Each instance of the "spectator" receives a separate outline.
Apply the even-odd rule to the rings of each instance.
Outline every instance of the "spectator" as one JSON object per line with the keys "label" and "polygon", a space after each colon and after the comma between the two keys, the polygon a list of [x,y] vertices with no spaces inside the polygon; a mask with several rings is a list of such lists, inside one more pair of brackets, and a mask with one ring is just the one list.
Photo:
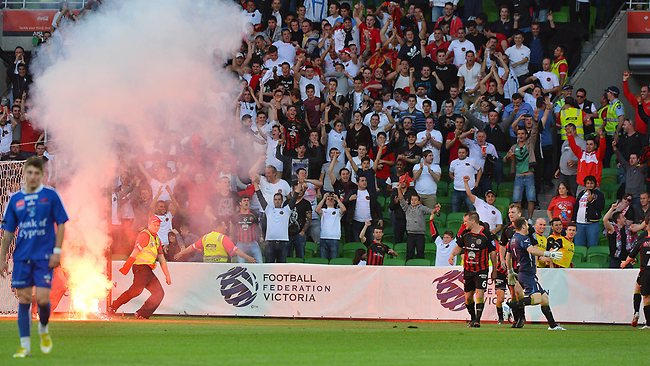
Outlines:
{"label": "spectator", "polygon": [[298,182],[294,184],[292,193],[290,197],[293,204],[291,208],[288,230],[289,234],[289,240],[287,253],[287,257],[293,257],[304,258],[307,230],[309,229],[312,219],[312,211],[310,202],[304,199],[306,188],[306,184]]}
{"label": "spectator", "polygon": [[283,193],[273,193],[273,206],[268,205],[259,183],[254,178],[253,183],[256,195],[265,214],[266,226],[266,233],[265,237],[266,243],[266,263],[285,263],[287,257],[289,246],[289,235],[288,231],[290,218],[293,205],[289,205],[289,201],[285,201]]}
{"label": "spectator", "polygon": [[[542,24],[534,22],[531,25],[531,29],[530,33],[526,33],[524,43],[531,51],[529,66],[530,71],[534,73],[542,69],[542,60],[547,57],[547,48],[549,44],[549,39],[554,35],[555,29],[555,25],[552,12],[547,15],[549,28],[545,30],[542,29]],[[549,64],[549,70],[544,71],[550,71],[550,62]]]}
{"label": "spectator", "polygon": [[480,84],[481,66],[475,62],[475,52],[471,50],[467,50],[465,58],[467,61],[458,67],[459,86],[463,91],[463,102],[468,105],[473,103],[478,95],[477,94],[480,88]]}
{"label": "spectator", "polygon": [[321,221],[320,240],[320,256],[329,260],[338,257],[339,244],[341,237],[341,220],[346,210],[345,206],[337,195],[333,193],[326,193],[321,200],[316,208],[316,211],[320,217]]}
{"label": "spectator", "polygon": [[418,200],[427,207],[433,209],[436,204],[437,183],[440,179],[441,175],[441,170],[439,165],[434,163],[433,153],[429,150],[425,150],[423,153],[423,161],[414,166],[413,171],[413,178],[415,182],[415,189],[418,194]]}
{"label": "spectator", "polygon": [[372,233],[372,242],[367,241],[365,234],[368,228],[372,227],[372,221],[366,221],[359,235],[359,240],[364,243],[366,243],[367,251],[367,265],[383,265],[386,255],[398,256],[396,252],[395,252],[382,242],[383,234],[383,228],[380,226],[374,227]]}
{"label": "spectator", "polygon": [[447,134],[445,144],[445,150],[448,155],[447,163],[450,164],[454,160],[458,158],[458,149],[466,138],[474,133],[474,128],[464,132],[465,119],[461,116],[457,116],[455,120],[455,130]]}
{"label": "spectator", "polygon": [[[637,234],[631,230],[631,226],[623,213],[617,210],[618,203],[614,202],[604,216],[603,221],[608,240],[610,252],[610,264],[609,268],[620,268],[621,262],[625,260],[633,248],[637,238]],[[632,268],[631,264],[625,268]]]}
{"label": "spectator", "polygon": [[561,88],[559,81],[559,79],[555,73],[551,72],[551,60],[548,58],[544,58],[541,64],[541,70],[534,72],[531,76],[526,78],[523,82],[533,82],[537,81],[541,85],[543,94],[547,94],[556,95],[560,92]]}
{"label": "spectator", "polygon": [[568,79],[568,73],[569,69],[567,61],[565,57],[566,51],[566,46],[562,45],[558,45],[554,50],[553,55],[554,59],[551,65],[551,72],[555,74],[557,77],[561,86],[565,85]]}
{"label": "spectator", "polygon": [[[568,141],[565,140],[562,145],[559,166],[555,173],[555,178],[559,178],[559,182],[567,187],[570,192],[577,192],[577,168],[579,160],[574,153],[571,148]],[[576,134],[575,124],[569,123],[565,127],[566,134],[573,136],[577,146],[582,150],[586,149],[586,142]]]}
{"label": "spectator", "polygon": [[492,25],[494,32],[502,34],[507,37],[511,37],[514,30],[514,26],[513,21],[510,16],[510,9],[508,5],[504,3],[499,6],[499,18]]}
{"label": "spectator", "polygon": [[433,154],[433,164],[440,165],[440,151],[442,144],[444,140],[442,136],[441,132],[434,129],[434,118],[427,118],[425,124],[425,130],[417,134],[417,140],[416,144],[423,150],[430,150]]}
{"label": "spectator", "polygon": [[[349,198],[349,205],[345,205],[349,208],[348,219],[350,222],[352,233],[352,238],[359,237],[365,223],[375,219],[379,226],[383,226],[383,222],[381,218],[381,209],[379,206],[375,196],[370,194],[368,187],[368,181],[366,176],[360,176],[357,183],[358,189]],[[370,242],[365,245],[369,246]]]}
{"label": "spectator", "polygon": [[[442,11],[442,16],[438,17],[434,19],[432,9],[432,22],[435,21],[434,29],[437,28],[442,28],[445,26],[449,26],[449,34],[456,35],[459,30],[463,30],[463,24],[461,19],[455,15],[454,16],[454,11],[458,2],[459,1],[454,0],[453,2],[449,1],[445,2]],[[438,9],[440,8],[440,5],[437,5]],[[437,3],[440,1],[436,1],[433,3]]]}
{"label": "spectator", "polygon": [[[583,184],[586,188],[577,195],[576,200],[578,207],[574,212],[573,221],[577,221],[577,232],[575,238],[575,245],[589,247],[598,245],[599,232],[601,217],[601,213],[604,207],[605,196],[601,191],[597,189],[597,179],[593,175],[589,175],[584,178]],[[589,150],[589,143],[587,147]]]}
{"label": "spectator", "polygon": [[495,193],[491,190],[486,191],[484,200],[475,196],[472,192],[469,185],[470,176],[464,176],[463,180],[465,187],[465,191],[470,202],[474,205],[475,209],[478,214],[481,221],[489,225],[490,232],[496,237],[497,233],[500,232],[503,227],[503,223],[501,213],[494,205],[496,198]]}
{"label": "spectator", "polygon": [[624,119],[620,133],[618,135],[618,139],[612,142],[612,148],[614,151],[618,150],[622,157],[625,161],[629,160],[630,155],[634,153],[638,154],[644,149],[647,144],[646,138],[636,131],[634,124],[628,119]]}
{"label": "spectator", "polygon": [[530,50],[527,46],[523,45],[524,35],[520,30],[514,34],[514,45],[505,50],[505,53],[508,57],[510,61],[510,71],[518,80],[519,84],[523,84],[529,74],[528,66],[530,59]]}
{"label": "spectator", "polygon": [[[450,266],[448,260],[452,252],[456,245],[456,241],[454,233],[451,231],[445,231],[442,236],[438,236],[435,240],[436,250],[436,256],[435,267],[443,267]],[[456,259],[455,256],[451,265],[456,265]]]}
{"label": "spectator", "polygon": [[556,194],[551,200],[547,209],[547,216],[551,221],[555,218],[559,218],[564,228],[566,228],[569,222],[571,222],[573,218],[573,213],[575,209],[576,200],[567,184],[560,182],[557,189]]}
{"label": "spectator", "polygon": [[[526,193],[526,198],[528,202],[528,219],[532,219],[535,203],[537,200],[535,186],[534,171],[536,162],[535,149],[537,143],[538,133],[538,123],[532,123],[532,128],[530,134],[524,126],[517,126],[522,117],[532,122],[532,116],[528,115],[522,115],[513,122],[512,128],[517,130],[517,141],[510,149],[504,158],[504,162],[508,160],[512,160],[515,174],[515,179],[512,202],[520,205],[522,201],[524,190]],[[547,110],[545,116],[549,115]]]}
{"label": "spectator", "polygon": [[477,184],[477,194],[484,194],[489,190],[491,190],[494,173],[494,162],[499,159],[495,146],[487,141],[487,136],[485,131],[477,131],[475,134],[475,139],[473,139],[466,137],[462,140],[463,144],[468,147],[470,159],[474,160],[483,172],[480,184]]}
{"label": "spectator", "polygon": [[[258,241],[259,234],[257,229],[259,226],[258,216],[250,211],[250,197],[242,195],[239,199],[239,212],[233,216],[230,231],[233,235],[237,248],[242,252],[254,258],[256,263],[263,263],[262,253]],[[237,258],[238,263],[245,263],[247,259],[239,255]]]}
{"label": "spectator", "polygon": [[11,83],[11,87],[13,100],[17,100],[21,98],[25,93],[29,92],[29,88],[32,82],[31,76],[28,75],[27,65],[23,63],[20,63],[16,65],[17,70],[17,74],[11,74],[9,80]]}
{"label": "spectator", "polygon": [[[646,181],[648,166],[647,164],[641,164],[637,152],[631,152],[628,159],[626,160],[621,152],[615,144],[614,149],[618,162],[625,172],[625,179],[622,185],[625,188],[621,190],[632,197],[633,206],[638,207],[640,206],[640,195],[646,191],[645,183]],[[631,124],[630,122],[626,120],[626,124]],[[635,151],[641,151],[640,149]]]}
{"label": "spectator", "polygon": [[[447,53],[446,58],[450,58],[453,54],[453,63],[458,69],[469,60],[467,56],[468,52],[471,51],[473,57],[476,51],[475,45],[465,38],[466,34],[465,30],[461,28],[456,31],[457,38],[450,43]],[[472,56],[472,65],[474,60]]]}
{"label": "spectator", "polygon": [[[321,144],[325,145],[327,146],[326,150],[330,152],[333,148],[339,151],[344,151],[345,139],[346,139],[347,131],[344,130],[343,122],[338,120],[333,123],[333,128],[328,132],[326,132],[326,127],[329,123],[321,123]],[[328,111],[326,110],[326,116]]]}
{"label": "spectator", "polygon": [[482,173],[481,169],[475,161],[468,159],[469,150],[466,146],[461,145],[458,150],[458,158],[450,163],[449,171],[449,175],[453,182],[452,201],[451,203],[453,212],[460,212],[463,202],[464,202],[468,212],[473,210],[473,206],[465,191],[464,177],[468,176],[470,189],[474,189],[480,182]]}
{"label": "spectator", "polygon": [[410,202],[410,196],[415,193],[413,180],[406,169],[404,161],[401,160],[396,163],[396,173],[390,179],[390,187],[391,192],[389,208],[391,212],[391,220],[393,227],[394,239],[396,243],[404,242],[404,239],[406,231],[406,214],[400,205],[400,201],[398,192],[398,188],[402,185],[407,188],[402,195],[404,199]]}
{"label": "spectator", "polygon": [[398,189],[398,198],[402,209],[405,213],[406,217],[407,247],[406,261],[413,258],[424,258],[424,240],[425,225],[424,216],[425,214],[430,215],[433,211],[433,209],[421,204],[420,197],[416,194],[412,194],[410,197],[410,206],[404,198],[404,193],[408,187],[399,186]]}
{"label": "spectator", "polygon": [[[625,71],[623,74],[623,92],[630,105],[635,106],[638,104],[638,99],[640,99],[642,107],[646,115],[650,115],[650,90],[648,85],[641,85],[640,92],[639,96],[635,96],[630,90],[628,81],[631,75],[630,71]],[[635,119],[634,124],[638,132],[643,135],[647,135],[647,122],[640,117],[639,111],[635,107]]]}
{"label": "spectator", "polygon": [[605,154],[606,142],[604,135],[604,131],[602,129],[599,131],[600,137],[598,145],[593,137],[586,138],[585,151],[576,144],[574,135],[568,135],[567,140],[571,149],[576,157],[578,157],[577,180],[578,184],[582,183],[589,176],[596,178],[596,184],[599,185],[602,173],[603,165],[603,159]]}
{"label": "spectator", "polygon": [[[505,131],[505,126],[511,126],[514,120],[521,120],[522,115],[527,115],[532,116],[534,113],[533,107],[527,103],[524,102],[521,94],[517,93],[512,94],[511,103],[505,106],[504,109],[502,119],[503,120],[502,125]],[[511,129],[509,130],[511,138],[516,136],[515,132]]]}
{"label": "spectator", "polygon": [[[0,158],[0,161],[20,161],[25,160],[31,155],[25,152],[20,151],[20,141],[12,141],[9,151]],[[147,192],[150,198],[151,194]]]}

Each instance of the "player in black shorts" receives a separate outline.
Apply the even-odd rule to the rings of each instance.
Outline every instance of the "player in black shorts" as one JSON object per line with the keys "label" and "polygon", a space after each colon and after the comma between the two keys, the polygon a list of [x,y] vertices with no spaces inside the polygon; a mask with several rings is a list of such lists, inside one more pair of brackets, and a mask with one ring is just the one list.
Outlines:
{"label": "player in black shorts", "polygon": [[[643,299],[644,308],[643,309],[646,320],[646,325],[640,329],[650,329],[650,234],[647,235],[638,239],[634,247],[625,261],[622,262],[620,266],[623,269],[635,260],[636,256],[640,254],[640,268],[636,283],[637,287],[640,288],[640,293]],[[650,222],[650,216],[645,218],[646,227]],[[636,313],[633,323],[638,322],[638,313]]]}
{"label": "player in black shorts", "polygon": [[[495,280],[495,288],[497,296],[496,307],[501,322],[503,317],[502,303],[505,296],[505,290],[507,282],[507,276],[508,272],[506,266],[505,257],[507,252],[506,247],[516,231],[513,222],[522,216],[521,208],[516,204],[510,204],[508,211],[508,217],[511,223],[502,232],[498,253],[497,276]],[[507,303],[514,319],[514,325],[518,322],[520,314],[525,319],[525,314],[524,307],[520,305],[520,301],[523,300],[524,294],[522,286],[517,281],[512,285],[508,284],[508,288],[511,295],[511,301]]]}
{"label": "player in black shorts", "polygon": [[475,212],[470,212],[464,216],[464,222],[457,239],[457,245],[453,250],[449,258],[449,263],[453,266],[455,257],[464,250],[464,258],[463,262],[464,270],[464,281],[465,303],[467,309],[470,315],[469,327],[480,327],[480,322],[484,306],[484,292],[487,288],[489,264],[490,260],[496,263],[496,251],[489,228],[484,224],[479,221],[479,215]]}

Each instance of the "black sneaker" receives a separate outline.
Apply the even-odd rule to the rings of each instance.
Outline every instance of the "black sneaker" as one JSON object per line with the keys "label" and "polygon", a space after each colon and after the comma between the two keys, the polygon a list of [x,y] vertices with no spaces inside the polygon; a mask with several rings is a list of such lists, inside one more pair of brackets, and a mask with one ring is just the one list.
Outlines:
{"label": "black sneaker", "polygon": [[474,321],[471,327],[474,328],[480,328],[480,321]]}
{"label": "black sneaker", "polygon": [[523,328],[525,324],[525,320],[523,318],[519,318],[517,322],[513,324],[512,328]]}

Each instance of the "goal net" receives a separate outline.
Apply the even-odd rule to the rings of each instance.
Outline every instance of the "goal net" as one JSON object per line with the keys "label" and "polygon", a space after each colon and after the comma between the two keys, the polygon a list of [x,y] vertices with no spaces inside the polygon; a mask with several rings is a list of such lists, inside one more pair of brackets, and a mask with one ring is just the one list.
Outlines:
{"label": "goal net", "polygon": [[[19,189],[22,181],[22,170],[24,163],[23,161],[9,161],[7,162],[0,162],[0,219],[4,214],[6,205],[11,194]],[[0,316],[12,316],[17,314],[18,302],[14,291],[11,287],[11,273],[13,269],[13,261],[12,261],[14,246],[13,242],[9,248],[7,259],[9,264],[8,271],[9,275],[4,277],[0,276]],[[4,233],[0,229],[0,235]]]}

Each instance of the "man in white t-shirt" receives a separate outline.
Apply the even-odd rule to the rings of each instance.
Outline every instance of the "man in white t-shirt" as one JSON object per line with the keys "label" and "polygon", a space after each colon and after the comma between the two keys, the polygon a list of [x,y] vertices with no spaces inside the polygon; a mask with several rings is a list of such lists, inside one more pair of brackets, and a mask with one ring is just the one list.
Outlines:
{"label": "man in white t-shirt", "polygon": [[[336,120],[333,125],[333,127],[327,134],[326,131],[325,124],[321,124],[321,144],[327,145],[326,151],[330,152],[333,148],[341,152],[345,151],[345,140],[347,136],[347,131],[344,130],[344,125],[342,121]],[[328,162],[331,159],[330,154],[326,156]]]}
{"label": "man in white t-shirt", "polygon": [[[281,179],[277,169],[271,165],[266,166],[264,176],[259,178],[259,185],[261,193],[263,194],[267,202],[273,202],[273,195],[280,192],[284,197],[288,196],[291,191],[291,187],[285,180]],[[251,203],[251,210],[259,212],[261,208],[260,202],[257,198],[257,196],[253,196]],[[257,180],[255,172],[251,171],[252,180]]]}
{"label": "man in white t-shirt", "polygon": [[457,76],[459,77],[459,88],[464,91],[462,98],[466,105],[472,105],[477,98],[480,87],[480,80],[481,66],[475,62],[475,52],[470,50],[465,55],[466,62],[458,68]]}
{"label": "man in white t-shirt", "polygon": [[453,40],[450,44],[447,53],[447,60],[453,52],[453,62],[456,67],[460,67],[462,65],[466,62],[466,53],[469,51],[476,51],[475,45],[470,41],[465,38],[466,34],[464,28],[460,28],[457,32],[457,39]]}
{"label": "man in white t-shirt", "polygon": [[472,203],[469,199],[465,191],[465,185],[463,177],[468,176],[469,178],[468,183],[471,189],[474,189],[481,178],[482,170],[475,161],[468,158],[469,150],[466,146],[462,145],[458,148],[458,158],[452,161],[449,168],[449,175],[454,183],[454,189],[452,192],[452,212],[461,212],[463,201],[467,207],[467,211],[472,211],[473,207]]}
{"label": "man in white t-shirt", "polygon": [[465,186],[465,191],[469,200],[473,203],[475,210],[478,214],[481,221],[488,224],[492,234],[495,235],[502,229],[503,225],[502,213],[494,206],[496,195],[492,190],[488,190],[485,194],[485,200],[475,196],[472,192],[469,186],[469,177],[464,175],[463,179]]}
{"label": "man in white t-shirt", "polygon": [[251,0],[246,1],[246,9],[242,11],[242,15],[245,19],[245,21],[255,27],[261,24],[262,20],[262,15],[258,9],[256,9],[255,2]]}
{"label": "man in white t-shirt", "polygon": [[424,157],[422,161],[414,166],[413,171],[413,178],[415,182],[415,189],[418,194],[423,205],[424,205],[432,209],[436,206],[437,183],[440,179],[441,175],[441,169],[439,165],[433,163],[433,152],[430,150],[426,150],[422,153]]}
{"label": "man in white t-shirt", "polygon": [[[361,167],[361,159],[368,156],[368,147],[364,145],[359,145],[357,148],[357,156],[352,158],[357,167]],[[356,171],[352,168],[352,165],[349,160],[345,167],[345,168],[352,172]],[[351,181],[357,184],[357,174],[351,174]],[[370,168],[372,169],[374,165],[374,162],[371,158],[370,163]]]}
{"label": "man in white t-shirt", "polygon": [[[487,136],[485,131],[477,131],[475,139],[466,138],[462,141],[469,149],[469,158],[475,161],[482,170],[484,171],[485,162],[489,155],[491,161],[495,161],[499,158],[498,153],[494,145],[486,141]],[[477,194],[481,195],[491,188],[492,178],[484,175],[477,186]]]}
{"label": "man in white t-shirt", "polygon": [[363,124],[369,127],[371,126],[370,121],[373,115],[376,114],[379,116],[379,123],[378,127],[382,132],[384,129],[390,122],[387,115],[383,111],[384,107],[383,106],[383,102],[380,98],[373,101],[373,111],[365,115],[363,122]]}
{"label": "man in white t-shirt", "polygon": [[326,258],[330,260],[337,257],[341,236],[341,218],[346,209],[337,194],[331,193],[325,193],[315,210],[320,216],[321,224],[320,229],[320,254],[321,258]]}
{"label": "man in white t-shirt", "polygon": [[286,263],[286,257],[288,252],[289,240],[288,228],[291,215],[291,210],[283,194],[277,192],[272,195],[272,204],[268,204],[263,193],[262,193],[260,184],[255,180],[253,180],[256,196],[265,214],[266,224],[266,232],[265,236],[266,244],[266,263]]}
{"label": "man in white t-shirt", "polygon": [[548,58],[544,58],[542,64],[542,71],[535,72],[533,75],[527,78],[526,82],[531,82],[537,80],[539,81],[543,89],[544,94],[550,93],[554,95],[557,95],[561,89],[558,76],[555,73],[551,72],[551,60]]}
{"label": "man in white t-shirt", "polygon": [[296,53],[296,49],[291,42],[291,35],[288,29],[282,31],[282,39],[271,44],[276,47],[278,51],[278,57],[282,62],[286,61],[293,66],[295,62]]}
{"label": "man in white t-shirt", "polygon": [[524,81],[529,76],[529,71],[528,67],[530,58],[530,49],[523,44],[524,38],[524,34],[519,31],[514,34],[514,45],[506,49],[504,53],[508,56],[510,63],[510,71],[518,80],[520,85],[523,85]]}
{"label": "man in white t-shirt", "polygon": [[434,129],[434,121],[432,117],[427,117],[425,124],[426,130],[422,131],[417,134],[416,145],[422,149],[422,151],[429,150],[433,153],[433,164],[438,165],[440,164],[440,150],[442,146],[443,137],[440,131]]}

